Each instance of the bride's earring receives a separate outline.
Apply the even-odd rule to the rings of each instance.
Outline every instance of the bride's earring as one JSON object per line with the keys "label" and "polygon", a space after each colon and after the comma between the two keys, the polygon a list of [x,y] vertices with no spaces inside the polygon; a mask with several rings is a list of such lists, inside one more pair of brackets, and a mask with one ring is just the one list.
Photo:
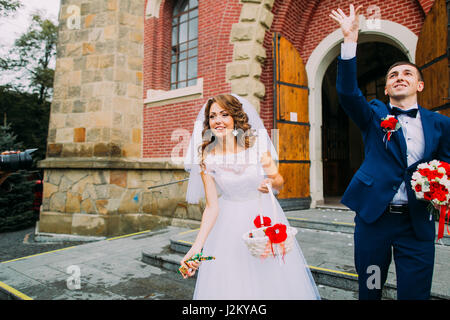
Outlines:
{"label": "bride's earring", "polygon": [[233,129],[232,134],[236,137],[238,134],[238,130],[236,130],[236,126],[234,126],[234,131]]}

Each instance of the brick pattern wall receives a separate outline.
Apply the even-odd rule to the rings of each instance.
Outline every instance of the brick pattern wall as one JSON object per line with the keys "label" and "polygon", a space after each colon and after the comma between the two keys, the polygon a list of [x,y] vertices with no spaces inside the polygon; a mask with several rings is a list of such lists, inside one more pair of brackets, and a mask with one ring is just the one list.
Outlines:
{"label": "brick pattern wall", "polygon": [[[230,42],[231,25],[238,21],[242,6],[238,0],[217,1],[213,0],[201,0],[199,4],[199,18],[198,33],[199,37],[198,58],[198,77],[204,80],[203,98],[182,103],[177,103],[161,106],[144,107],[143,122],[143,158],[157,158],[170,157],[172,149],[177,145],[178,141],[170,141],[173,131],[180,128],[192,132],[194,122],[199,110],[208,98],[216,94],[230,92],[230,84],[226,82],[226,64],[232,61],[233,55],[233,46]],[[170,79],[170,66],[171,22],[170,18],[174,0],[163,0],[160,8],[160,18],[147,18],[144,28],[144,99],[148,89],[168,90]]]}
{"label": "brick pattern wall", "polygon": [[[198,111],[207,98],[217,93],[230,92],[230,86],[226,79],[226,64],[232,62],[233,46],[230,42],[231,26],[239,21],[242,5],[239,0],[216,1],[212,0],[201,0],[199,4],[199,43],[198,76],[204,78],[204,97],[196,100],[157,107],[144,107],[143,124],[143,156],[148,158],[169,157],[172,149],[179,141],[171,141],[171,134],[177,127],[191,131]],[[273,70],[272,37],[274,32],[279,32],[290,41],[299,51],[305,64],[315,47],[329,34],[338,28],[336,23],[328,17],[331,9],[339,7],[347,11],[350,3],[364,5],[363,13],[367,15],[366,10],[369,5],[377,5],[380,9],[382,19],[396,22],[406,26],[418,36],[426,14],[432,8],[433,0],[374,0],[369,3],[364,0],[350,1],[344,0],[275,0],[272,10],[274,17],[270,32],[266,32],[264,43],[267,55],[260,80],[265,84],[265,96],[261,104],[260,114],[267,128],[273,128]],[[170,79],[170,40],[171,30],[170,17],[174,0],[162,0],[159,18],[151,18],[145,21],[144,48],[144,99],[148,89],[157,89],[168,90]]]}
{"label": "brick pattern wall", "polygon": [[434,1],[400,0],[401,1],[391,0],[387,1],[379,0],[374,0],[369,3],[364,0],[353,1],[343,0],[317,0],[301,1],[288,0],[284,1],[276,1],[272,10],[275,17],[270,32],[266,33],[264,44],[266,50],[267,58],[264,65],[261,80],[265,85],[266,89],[266,95],[264,99],[261,103],[261,115],[267,127],[272,129],[273,125],[273,69],[272,36],[274,32],[279,32],[292,43],[299,50],[305,66],[309,57],[317,45],[329,34],[337,29],[337,24],[328,16],[331,10],[339,7],[348,12],[349,3],[354,3],[356,7],[361,4],[364,5],[363,12],[367,17],[366,9],[371,5],[376,5],[380,8],[381,18],[384,20],[389,20],[404,25],[417,35],[419,35],[426,13],[430,10]]}

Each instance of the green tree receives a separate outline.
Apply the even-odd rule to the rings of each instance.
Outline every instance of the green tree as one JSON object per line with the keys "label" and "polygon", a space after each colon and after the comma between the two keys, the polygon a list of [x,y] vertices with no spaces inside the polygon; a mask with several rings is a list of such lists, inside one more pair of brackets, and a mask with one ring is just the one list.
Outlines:
{"label": "green tree", "polygon": [[[32,209],[34,196],[33,189],[34,181],[28,181],[29,173],[23,170],[12,173],[7,180],[12,186],[12,190],[8,192],[0,191],[0,232],[13,231],[31,226],[36,222],[38,218]],[[4,151],[9,150],[23,150],[23,145],[16,141],[17,137],[12,131],[10,125],[0,126],[0,150]]]}
{"label": "green tree", "polygon": [[[16,12],[22,5],[19,1],[15,0],[0,0],[0,17],[6,17]],[[8,69],[8,67],[7,60],[2,57],[0,57],[0,70],[4,70]]]}
{"label": "green tree", "polygon": [[23,5],[19,2],[21,1],[13,0],[0,0],[0,16],[7,16],[13,13],[19,8]]}
{"label": "green tree", "polygon": [[39,148],[33,155],[33,159],[40,160],[45,158],[49,120],[50,102],[44,101],[41,105],[37,93],[21,92],[5,86],[0,86],[0,125],[4,125],[10,123],[11,128],[16,135],[18,140],[22,142],[24,149]]}
{"label": "green tree", "polygon": [[58,27],[50,19],[45,19],[38,14],[32,14],[31,24],[27,32],[21,35],[15,42],[13,48],[9,51],[9,56],[3,64],[3,68],[21,73],[16,79],[20,80],[18,87],[23,87],[23,77],[27,78],[30,82],[29,90],[38,94],[38,100],[41,104],[45,101],[51,98],[53,85],[54,71],[50,66],[52,60],[56,54],[56,48],[58,31]]}

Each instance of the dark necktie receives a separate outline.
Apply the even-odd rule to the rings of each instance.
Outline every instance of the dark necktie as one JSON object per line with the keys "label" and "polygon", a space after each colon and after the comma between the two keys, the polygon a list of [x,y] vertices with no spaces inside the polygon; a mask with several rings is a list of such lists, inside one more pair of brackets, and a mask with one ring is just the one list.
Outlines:
{"label": "dark necktie", "polygon": [[415,108],[407,110],[403,110],[397,107],[392,107],[392,111],[391,111],[393,115],[397,116],[403,114],[413,118],[417,118],[416,117],[418,111],[418,108]]}

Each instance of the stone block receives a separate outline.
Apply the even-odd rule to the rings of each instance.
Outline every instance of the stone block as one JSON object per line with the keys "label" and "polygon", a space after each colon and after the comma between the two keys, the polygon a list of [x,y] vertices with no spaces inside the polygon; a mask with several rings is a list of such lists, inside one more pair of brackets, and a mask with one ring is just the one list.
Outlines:
{"label": "stone block", "polygon": [[67,213],[80,213],[81,205],[81,195],[78,193],[67,192],[67,197],[65,211]]}
{"label": "stone block", "polygon": [[114,66],[115,56],[112,54],[107,54],[105,55],[100,55],[99,57],[98,66],[100,69],[109,68]]}
{"label": "stone block", "polygon": [[139,211],[140,204],[139,201],[139,192],[136,190],[128,189],[130,190],[126,190],[120,202],[119,208],[118,208],[117,212],[121,214],[132,213],[140,212]]}
{"label": "stone block", "polygon": [[53,194],[58,191],[58,186],[55,185],[47,182],[44,182],[43,187],[43,198],[50,198],[52,194]]}
{"label": "stone block", "polygon": [[48,175],[48,182],[55,185],[59,186],[61,180],[64,172],[63,171],[55,170],[50,170],[52,171],[47,171]]}
{"label": "stone block", "polygon": [[93,178],[91,174],[89,174],[87,175],[75,183],[71,186],[71,191],[78,194],[82,194],[83,192],[86,188],[88,184],[91,184],[91,186],[93,182]]}
{"label": "stone block", "polygon": [[93,26],[95,17],[97,15],[93,14],[90,14],[86,16],[85,15],[84,22],[85,20],[84,25],[85,28],[89,28],[89,27]]}
{"label": "stone block", "polygon": [[259,4],[253,3],[247,3],[243,5],[241,10],[240,21],[245,22],[252,22],[256,21],[259,15],[260,8]]}
{"label": "stone block", "polygon": [[114,143],[98,143],[94,145],[94,147],[93,152],[95,157],[117,157],[121,156],[121,147],[118,145]]}
{"label": "stone block", "polygon": [[156,214],[157,209],[155,200],[152,192],[148,192],[148,191],[142,193],[142,211],[145,213],[152,213]]}
{"label": "stone block", "polygon": [[102,215],[104,215],[108,214],[107,206],[108,204],[108,200],[106,199],[102,199],[100,200],[96,200],[95,203],[96,208],[98,213]]}
{"label": "stone block", "polygon": [[140,158],[141,156],[141,145],[136,143],[127,143],[123,145],[122,150],[122,155],[123,157],[136,158]]}
{"label": "stone block", "polygon": [[81,205],[81,213],[93,214],[97,213],[95,209],[94,204],[92,199],[88,198],[89,199],[82,200]]}
{"label": "stone block", "polygon": [[61,128],[57,130],[56,135],[56,142],[61,143],[65,143],[74,141],[73,140],[73,129],[71,128]]}
{"label": "stone block", "polygon": [[112,184],[119,186],[124,188],[127,187],[127,171],[121,170],[111,170],[110,173],[110,179],[109,183]]}
{"label": "stone block", "polygon": [[100,132],[101,134],[101,129],[99,128],[90,128],[92,129],[87,129],[86,140],[88,142],[97,142],[101,141]]}
{"label": "stone block", "polygon": [[57,212],[61,212],[61,213],[65,212],[66,200],[66,193],[59,192],[55,192],[50,198],[50,211]]}
{"label": "stone block", "polygon": [[226,65],[226,76],[227,80],[232,80],[247,77],[249,76],[250,72],[248,63],[237,62],[233,62]]}
{"label": "stone block", "polygon": [[112,11],[116,11],[118,10],[117,1],[119,0],[108,0],[107,7],[108,10]]}
{"label": "stone block", "polygon": [[248,41],[253,39],[253,36],[255,32],[255,27],[253,24],[243,23],[232,24],[231,36],[231,40],[232,42],[243,41]]}
{"label": "stone block", "polygon": [[275,0],[263,0],[263,3],[266,8],[270,10],[272,9],[274,4]]}
{"label": "stone block", "polygon": [[248,78],[244,78],[242,79],[238,79],[231,81],[231,92],[241,96],[247,96],[250,91],[249,90],[249,80]]}
{"label": "stone block", "polygon": [[71,234],[72,228],[72,214],[68,214],[53,212],[41,212],[39,220],[39,232],[50,233],[67,234]]}
{"label": "stone block", "polygon": [[109,25],[103,28],[103,39],[106,40],[113,40],[117,38],[118,32],[118,27],[114,25]]}
{"label": "stone block", "polygon": [[63,72],[68,72],[72,71],[74,66],[74,62],[73,58],[58,58],[56,62],[56,73]]}
{"label": "stone block", "polygon": [[[94,54],[95,52],[95,46],[94,44],[85,42],[85,43],[82,44],[82,55],[87,55]],[[79,50],[78,48],[77,50]]]}
{"label": "stone block", "polygon": [[78,214],[74,214],[72,220],[72,228],[71,233],[77,235],[101,236],[107,235],[107,227],[105,218],[100,216],[94,215]]}
{"label": "stone block", "polygon": [[137,128],[133,128],[132,131],[132,142],[135,143],[140,144],[142,140],[142,129]]}
{"label": "stone block", "polygon": [[86,110],[86,102],[81,100],[76,100],[73,102],[72,113],[84,113]]}
{"label": "stone block", "polygon": [[141,156],[141,145],[138,143],[125,143],[122,148],[122,155],[123,157],[132,158],[140,158]]}
{"label": "stone block", "polygon": [[272,12],[266,8],[264,7],[260,9],[259,16],[259,20],[260,24],[266,28],[268,30],[269,30],[272,24],[274,16]]}
{"label": "stone block", "polygon": [[74,128],[74,142],[85,142],[86,138],[86,128]]}

